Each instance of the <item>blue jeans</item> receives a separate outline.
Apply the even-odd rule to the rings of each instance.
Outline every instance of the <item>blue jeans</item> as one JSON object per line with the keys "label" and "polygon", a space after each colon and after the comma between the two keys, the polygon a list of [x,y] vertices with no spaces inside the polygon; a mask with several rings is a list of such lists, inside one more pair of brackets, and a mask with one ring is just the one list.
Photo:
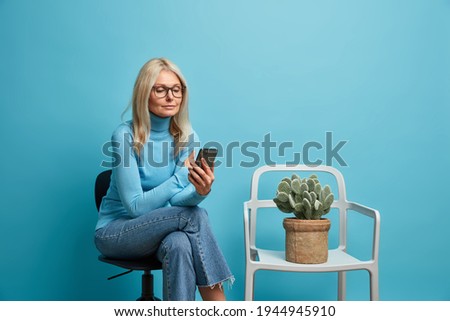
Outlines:
{"label": "blue jeans", "polygon": [[163,300],[195,300],[196,286],[202,287],[220,285],[227,280],[233,281],[233,277],[221,251],[218,246],[209,224],[207,211],[195,205],[194,207],[165,207],[150,212],[137,218],[132,219],[126,218],[116,220],[95,232],[95,243],[99,251],[107,257],[122,259],[131,259],[140,258],[156,253],[163,266]]}

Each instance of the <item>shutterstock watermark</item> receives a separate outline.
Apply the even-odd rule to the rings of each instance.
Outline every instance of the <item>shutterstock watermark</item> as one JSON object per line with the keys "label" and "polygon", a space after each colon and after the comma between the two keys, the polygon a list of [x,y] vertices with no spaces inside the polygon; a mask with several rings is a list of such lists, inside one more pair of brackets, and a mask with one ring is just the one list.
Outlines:
{"label": "shutterstock watermark", "polygon": [[[325,132],[325,143],[318,141],[305,142],[299,150],[292,141],[277,142],[272,140],[270,132],[266,134],[260,142],[254,141],[232,141],[226,144],[210,141],[202,145],[194,140],[193,134],[189,137],[188,142],[182,143],[180,147],[187,150],[186,156],[198,148],[217,148],[217,155],[214,164],[215,168],[222,166],[230,167],[237,166],[245,168],[258,167],[264,165],[276,165],[281,157],[286,165],[294,165],[303,164],[311,166],[325,165],[332,166],[334,161],[342,167],[349,166],[340,153],[348,140],[333,141],[333,132]],[[103,144],[101,153],[109,159],[102,161],[101,166],[107,168],[120,166],[129,167],[132,160],[137,158],[132,146],[127,142],[131,142],[131,134],[124,134],[123,141],[110,141]],[[154,142],[150,141],[141,150],[141,154],[138,160],[138,166],[145,166],[145,162],[153,167],[165,167],[174,161],[174,142],[159,142],[157,147]],[[240,160],[238,164],[234,163],[238,155],[240,159],[245,156],[245,160]],[[185,159],[180,159],[180,167]],[[312,156],[318,152],[321,156]],[[153,153],[158,149],[158,154]]]}

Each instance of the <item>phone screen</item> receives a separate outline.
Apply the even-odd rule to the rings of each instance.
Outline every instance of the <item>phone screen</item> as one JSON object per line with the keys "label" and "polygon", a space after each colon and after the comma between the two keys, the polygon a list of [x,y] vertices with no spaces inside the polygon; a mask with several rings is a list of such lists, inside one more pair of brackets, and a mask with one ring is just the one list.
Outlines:
{"label": "phone screen", "polygon": [[214,163],[215,158],[217,154],[217,149],[213,148],[201,148],[197,156],[196,163],[196,164],[201,167],[201,158],[203,157],[209,166],[212,167]]}

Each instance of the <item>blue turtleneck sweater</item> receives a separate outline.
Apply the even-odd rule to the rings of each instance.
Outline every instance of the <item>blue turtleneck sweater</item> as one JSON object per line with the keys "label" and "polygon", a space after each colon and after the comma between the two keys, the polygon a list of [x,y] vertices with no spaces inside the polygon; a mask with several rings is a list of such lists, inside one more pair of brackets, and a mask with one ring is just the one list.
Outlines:
{"label": "blue turtleneck sweater", "polygon": [[[102,228],[110,222],[120,218],[134,218],[162,207],[171,206],[193,206],[199,204],[205,197],[197,193],[194,187],[187,179],[188,170],[183,164],[192,148],[184,148],[178,155],[174,156],[173,138],[169,131],[170,118],[160,118],[151,113],[151,130],[148,141],[141,150],[141,157],[137,156],[132,147],[133,137],[132,125],[131,120],[119,125],[112,135],[112,143],[116,153],[115,162],[113,167],[110,186],[101,204],[96,229]],[[194,131],[193,140],[198,143],[198,138]]]}

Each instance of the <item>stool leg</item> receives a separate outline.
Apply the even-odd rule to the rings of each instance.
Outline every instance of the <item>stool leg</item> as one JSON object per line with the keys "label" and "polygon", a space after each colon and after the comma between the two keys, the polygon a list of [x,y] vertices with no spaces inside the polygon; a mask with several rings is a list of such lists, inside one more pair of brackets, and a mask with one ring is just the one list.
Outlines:
{"label": "stool leg", "polygon": [[149,272],[151,271],[144,271],[144,272],[142,276],[142,290],[141,297],[138,298],[137,301],[158,301],[159,299],[155,297],[154,298],[153,285],[153,275]]}

